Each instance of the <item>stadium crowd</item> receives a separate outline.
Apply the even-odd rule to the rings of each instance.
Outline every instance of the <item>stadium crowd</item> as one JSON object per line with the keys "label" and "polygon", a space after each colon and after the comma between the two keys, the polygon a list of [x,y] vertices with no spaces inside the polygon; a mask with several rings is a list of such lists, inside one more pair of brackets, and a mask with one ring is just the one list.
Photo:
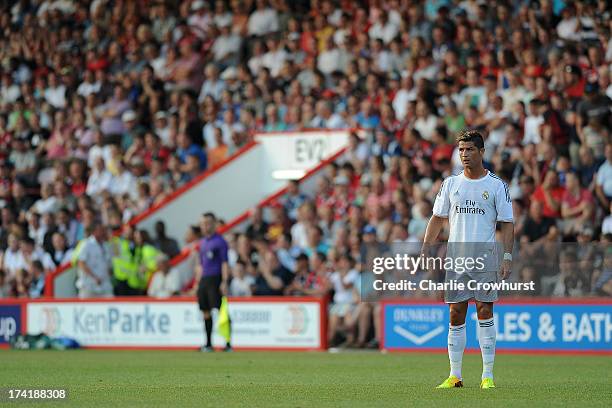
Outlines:
{"label": "stadium crowd", "polygon": [[[461,168],[452,138],[462,128],[480,129],[486,137],[486,165],[509,184],[514,204],[517,236],[520,243],[610,242],[612,194],[611,98],[612,21],[606,1],[507,1],[393,0],[347,1],[342,0],[120,1],[18,0],[0,4],[0,247],[1,251],[0,296],[41,296],[45,275],[61,263],[72,260],[80,242],[97,230],[102,243],[108,230],[117,231],[135,215],[164,200],[166,195],[246,145],[255,132],[317,128],[359,128],[364,137],[353,134],[345,160],[330,165],[314,196],[306,197],[293,182],[287,195],[268,210],[256,209],[247,233],[231,235],[232,294],[333,294],[332,327],[344,317],[360,328],[358,342],[363,343],[373,306],[361,303],[355,313],[355,294],[367,247],[421,239],[441,180]],[[152,295],[177,294],[190,284],[180,280],[167,287],[164,277],[172,271],[166,259],[179,251],[164,234],[162,224],[154,241],[144,232],[131,230],[115,241],[114,257],[126,242],[133,255],[139,247],[144,271],[160,270]],[[541,295],[612,295],[612,269],[601,259],[596,268],[560,268]],[[516,278],[529,280],[540,273],[525,265]],[[187,232],[187,242],[198,241],[198,226]],[[142,281],[124,290],[143,293]],[[571,252],[563,262],[581,259],[581,253]]]}

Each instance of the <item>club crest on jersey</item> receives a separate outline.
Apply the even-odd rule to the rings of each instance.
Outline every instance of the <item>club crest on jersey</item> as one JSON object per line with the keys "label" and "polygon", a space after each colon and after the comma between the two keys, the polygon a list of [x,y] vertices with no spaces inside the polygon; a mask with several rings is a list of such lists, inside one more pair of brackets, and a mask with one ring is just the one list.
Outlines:
{"label": "club crest on jersey", "polygon": [[489,196],[489,192],[485,190],[482,194],[483,199],[488,200]]}

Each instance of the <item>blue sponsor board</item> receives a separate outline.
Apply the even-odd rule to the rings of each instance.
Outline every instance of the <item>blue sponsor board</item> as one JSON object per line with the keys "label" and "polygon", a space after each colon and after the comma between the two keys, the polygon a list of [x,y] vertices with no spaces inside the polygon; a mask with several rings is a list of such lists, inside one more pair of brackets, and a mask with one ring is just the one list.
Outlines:
{"label": "blue sponsor board", "polygon": [[[501,304],[495,306],[494,311],[497,334],[497,349],[516,350],[537,350],[612,351],[612,304]],[[391,304],[384,305],[384,349],[415,349],[446,348],[449,319],[448,306],[432,304]],[[467,348],[478,348],[477,331],[477,318],[474,306],[470,305],[467,322]]]}
{"label": "blue sponsor board", "polygon": [[22,322],[21,319],[21,306],[16,304],[0,304],[0,344],[7,344],[13,335],[21,333]]}

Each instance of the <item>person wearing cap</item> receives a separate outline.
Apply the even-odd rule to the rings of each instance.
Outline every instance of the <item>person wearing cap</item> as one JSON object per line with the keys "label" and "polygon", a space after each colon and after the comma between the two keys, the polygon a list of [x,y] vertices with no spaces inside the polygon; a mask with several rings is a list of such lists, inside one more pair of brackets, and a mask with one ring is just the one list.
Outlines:
{"label": "person wearing cap", "polygon": [[213,19],[211,14],[209,11],[210,5],[209,7],[208,1],[200,0],[196,0],[191,3],[190,11],[192,12],[187,21],[188,24],[199,38],[204,38],[205,34],[209,31],[209,26],[213,23]]}
{"label": "person wearing cap", "polygon": [[157,111],[154,116],[154,123],[153,131],[155,135],[159,138],[163,146],[168,147],[172,147],[173,143],[171,136],[171,130],[168,123],[168,113],[164,111]]}

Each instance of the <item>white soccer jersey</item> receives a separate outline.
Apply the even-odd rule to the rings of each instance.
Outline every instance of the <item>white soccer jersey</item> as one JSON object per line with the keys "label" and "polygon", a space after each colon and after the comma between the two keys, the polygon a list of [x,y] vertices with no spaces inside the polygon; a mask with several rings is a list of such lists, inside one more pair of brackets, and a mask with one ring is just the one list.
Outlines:
{"label": "white soccer jersey", "polygon": [[433,215],[449,219],[450,231],[448,242],[483,243],[495,243],[496,222],[513,222],[513,215],[512,204],[507,185],[497,176],[490,172],[485,176],[476,180],[468,179],[462,171],[458,176],[451,176],[445,179],[436,198],[433,209]]}

